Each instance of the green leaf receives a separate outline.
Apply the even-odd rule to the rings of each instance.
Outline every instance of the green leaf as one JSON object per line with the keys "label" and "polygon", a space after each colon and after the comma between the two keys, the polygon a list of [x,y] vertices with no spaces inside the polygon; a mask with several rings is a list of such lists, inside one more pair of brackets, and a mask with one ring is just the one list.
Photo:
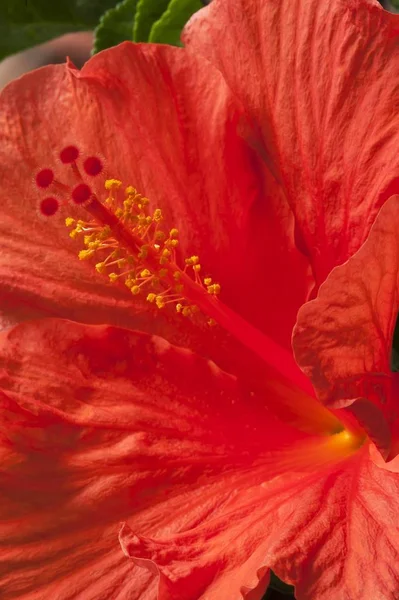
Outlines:
{"label": "green leaf", "polygon": [[154,23],[151,29],[149,37],[149,42],[162,43],[174,45],[182,45],[180,41],[180,35],[184,26],[192,15],[204,6],[200,0],[170,0],[167,10],[163,14],[160,19]]}
{"label": "green leaf", "polygon": [[168,6],[169,0],[138,0],[135,19],[133,38],[134,42],[147,42],[152,26],[162,15]]}
{"label": "green leaf", "polygon": [[115,0],[0,0],[0,60],[8,55],[18,52],[27,48],[44,42],[69,32],[89,30],[96,26],[101,15],[115,4]]}
{"label": "green leaf", "polygon": [[137,4],[138,0],[124,0],[115,7],[109,10],[102,17],[99,24],[95,30],[94,44],[92,54],[94,54],[109,47],[114,46],[126,40],[133,41],[133,29]]}

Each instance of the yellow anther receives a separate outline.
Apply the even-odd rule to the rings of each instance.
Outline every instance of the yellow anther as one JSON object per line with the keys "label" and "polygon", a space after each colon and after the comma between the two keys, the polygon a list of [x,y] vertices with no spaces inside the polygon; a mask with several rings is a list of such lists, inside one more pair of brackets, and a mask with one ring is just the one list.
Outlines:
{"label": "yellow anther", "polygon": [[100,246],[101,244],[100,242],[96,240],[97,241],[90,242],[88,245],[89,248],[93,250],[97,250]]}
{"label": "yellow anther", "polygon": [[[202,271],[199,256],[193,255],[185,259],[184,268],[180,268],[180,257],[176,255],[175,249],[179,244],[179,230],[174,227],[164,232],[162,226],[163,216],[161,208],[151,210],[147,207],[149,199],[141,196],[133,186],[124,187],[125,194],[121,191],[120,196],[116,193],[123,183],[116,179],[109,179],[104,183],[109,197],[105,202],[116,219],[121,219],[123,228],[101,224],[102,219],[86,221],[76,220],[69,216],[64,223],[73,230],[68,233],[74,239],[80,232],[86,249],[79,251],[79,260],[87,259],[95,255],[95,268],[98,273],[105,273],[112,283],[119,281],[123,282],[133,295],[140,295],[160,309],[173,304],[177,313],[187,316],[193,316],[199,309],[196,305],[190,304],[191,288],[189,282],[214,296],[220,293],[220,285],[213,282],[210,277],[201,278],[197,275]],[[95,253],[106,250],[105,257]],[[159,262],[160,266],[158,270],[154,262]],[[113,265],[116,272],[109,273]],[[127,240],[131,233],[131,241]]]}
{"label": "yellow anther", "polygon": [[195,305],[190,305],[185,308],[187,308],[186,315],[183,316],[191,316],[198,312],[199,310],[199,308]]}
{"label": "yellow anther", "polygon": [[220,284],[215,283],[215,284],[208,285],[207,288],[208,293],[214,295],[218,295],[220,292],[221,288]]}
{"label": "yellow anther", "polygon": [[100,273],[104,273],[106,266],[104,262],[100,262],[95,265],[95,269]]}
{"label": "yellow anther", "polygon": [[161,208],[160,210],[159,208],[155,210],[153,215],[153,219],[155,222],[159,222],[163,219],[162,214]]}
{"label": "yellow anther", "polygon": [[195,255],[190,257],[184,260],[187,265],[195,265],[199,263],[199,257]]}
{"label": "yellow anther", "polygon": [[89,245],[93,240],[95,236],[92,234],[90,235],[85,235],[83,239],[84,239],[84,243],[85,245]]}
{"label": "yellow anther", "polygon": [[119,180],[114,179],[110,179],[105,181],[105,189],[109,190],[114,189],[118,189],[122,184],[123,183]]}
{"label": "yellow anther", "polygon": [[147,258],[148,254],[148,245],[143,245],[140,250],[138,254],[138,256],[140,259],[144,259]]}
{"label": "yellow anther", "polygon": [[111,236],[111,228],[107,225],[103,228],[102,232],[98,233],[97,236],[99,240],[105,240]]}
{"label": "yellow anther", "polygon": [[93,256],[94,252],[93,250],[81,250],[78,254],[78,258],[81,260],[85,260],[90,258]]}
{"label": "yellow anther", "polygon": [[165,304],[164,298],[162,296],[158,295],[159,296],[156,296],[155,302],[157,306],[159,309],[164,308]]}
{"label": "yellow anther", "polygon": [[214,326],[216,325],[216,321],[212,318],[210,318],[209,320],[208,318],[207,324],[210,326]]}

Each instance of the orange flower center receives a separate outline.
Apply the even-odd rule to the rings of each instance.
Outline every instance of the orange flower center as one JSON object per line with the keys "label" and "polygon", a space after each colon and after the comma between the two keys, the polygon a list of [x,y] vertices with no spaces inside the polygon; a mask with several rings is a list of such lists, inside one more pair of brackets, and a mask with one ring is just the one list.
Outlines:
{"label": "orange flower center", "polygon": [[[269,370],[267,377],[267,388],[283,407],[303,423],[303,427],[326,434],[332,434],[332,443],[346,449],[361,446],[364,438],[362,433],[349,433],[338,418],[316,400],[311,382],[299,369],[291,353],[277,344],[219,300],[220,285],[208,275],[202,276],[202,267],[198,256],[189,256],[179,263],[176,251],[179,244],[179,232],[176,228],[164,229],[162,211],[158,208],[149,210],[150,201],[131,186],[123,187],[121,181],[114,179],[106,179],[104,199],[100,200],[93,192],[90,185],[90,178],[102,174],[102,162],[98,157],[90,156],[81,162],[79,149],[69,145],[60,152],[60,162],[72,168],[77,184],[72,188],[56,180],[52,170],[46,167],[36,175],[36,185],[40,190],[55,189],[58,195],[47,196],[40,201],[40,211],[43,216],[50,217],[57,213],[60,206],[59,195],[66,195],[66,202],[71,201],[90,214],[90,220],[76,220],[68,216],[65,221],[67,227],[73,227],[69,234],[71,238],[81,237],[85,248],[79,252],[79,260],[95,259],[95,269],[100,273],[106,275],[111,282],[123,282],[134,296],[141,295],[160,310],[171,304],[181,316],[206,315],[210,325],[217,323],[233,335],[236,339],[262,359]],[[81,173],[81,169],[86,175],[85,179]]]}

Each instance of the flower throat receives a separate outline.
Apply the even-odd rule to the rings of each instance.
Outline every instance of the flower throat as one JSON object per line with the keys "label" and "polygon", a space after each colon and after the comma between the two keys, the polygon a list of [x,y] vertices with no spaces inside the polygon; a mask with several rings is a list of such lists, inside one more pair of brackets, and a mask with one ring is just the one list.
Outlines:
{"label": "flower throat", "polygon": [[104,185],[104,199],[100,200],[91,188],[90,180],[103,173],[103,162],[93,155],[82,159],[79,149],[69,145],[60,152],[59,157],[61,164],[73,171],[75,186],[69,186],[57,180],[52,169],[46,168],[37,173],[35,182],[40,191],[54,191],[54,195],[47,195],[40,200],[39,209],[42,216],[51,217],[57,214],[62,203],[78,207],[90,215],[89,219],[75,219],[69,216],[65,220],[71,238],[81,238],[84,246],[78,254],[80,260],[93,259],[93,267],[113,283],[123,282],[129,292],[136,298],[141,297],[159,309],[166,310],[171,307],[178,316],[198,319],[205,314],[209,325],[218,324],[259,357],[275,375],[272,379],[273,386],[282,386],[281,400],[304,420],[308,421],[311,415],[320,423],[320,430],[335,433],[342,428],[336,418],[315,399],[311,383],[298,367],[291,353],[278,345],[270,338],[228,307],[218,297],[222,287],[209,276],[202,276],[202,266],[198,256],[192,255],[182,260],[178,258],[179,232],[176,228],[165,229],[161,208],[150,209],[150,201],[131,186],[124,187],[119,179],[106,179]]}

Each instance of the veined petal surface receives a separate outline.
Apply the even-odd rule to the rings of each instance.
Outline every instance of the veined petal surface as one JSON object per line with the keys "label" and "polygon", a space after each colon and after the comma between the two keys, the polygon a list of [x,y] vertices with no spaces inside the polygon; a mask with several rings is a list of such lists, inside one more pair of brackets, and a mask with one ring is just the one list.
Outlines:
{"label": "veined petal surface", "polygon": [[399,90],[399,16],[385,11],[376,0],[296,0],[214,0],[211,4],[194,15],[183,32],[184,45],[197,54],[201,53],[217,66],[262,137],[258,151],[285,191],[287,200],[295,215],[297,245],[311,260],[317,289],[334,266],[345,261],[365,240],[378,211],[388,197],[398,192]]}
{"label": "veined petal surface", "polygon": [[397,235],[399,228],[399,197],[395,196],[388,201],[381,210],[365,243],[346,263],[335,268],[321,287],[316,299],[307,303],[300,309],[293,337],[294,352],[298,363],[311,380],[321,401],[331,408],[349,408],[366,427],[371,435],[392,438],[395,448],[399,448],[399,391],[397,375],[391,372],[392,341],[399,308],[399,257]]}
{"label": "veined petal surface", "polygon": [[[241,596],[232,594],[234,587],[222,576],[213,579],[212,567],[236,560],[243,563],[247,552],[258,559],[258,564],[270,566],[285,581],[295,585],[295,597],[299,600],[349,600],[355,598],[380,598],[386,600],[396,600],[398,573],[397,561],[399,553],[397,518],[399,482],[398,475],[376,466],[369,456],[368,448],[364,447],[358,453],[339,464],[311,475],[293,474],[266,482],[248,495],[238,493],[224,508],[224,514],[216,514],[207,522],[199,524],[195,529],[158,539],[137,536],[131,528],[123,527],[121,534],[122,547],[137,565],[143,558],[160,572],[160,600],[200,598],[214,600],[223,597],[241,600]],[[196,572],[195,567],[200,551],[204,571]],[[204,585],[203,589],[196,587],[196,593],[188,586],[194,582],[199,586],[200,580]],[[215,538],[219,538],[219,554],[214,553]],[[261,593],[254,598],[261,600]]]}
{"label": "veined petal surface", "polygon": [[360,447],[342,434],[331,436],[305,435],[285,425],[264,408],[263,399],[243,391],[237,380],[188,350],[175,347],[159,337],[108,326],[87,326],[52,318],[20,325],[1,335],[0,349],[2,401],[1,439],[3,495],[1,505],[0,588],[6,600],[16,596],[24,600],[72,600],[82,593],[89,599],[114,597],[132,600],[217,600],[221,597],[260,599],[267,584],[267,568],[272,567],[281,578],[296,585],[298,600],[349,599],[366,590],[369,597],[395,598],[397,577],[398,534],[396,521],[399,480],[395,469],[389,470],[371,460],[368,445]]}
{"label": "veined petal surface", "polygon": [[[297,310],[307,294],[307,264],[293,245],[293,217],[285,201],[280,205],[279,218],[273,220],[271,204],[282,195],[278,186],[268,186],[263,166],[244,138],[249,135],[245,116],[219,72],[207,62],[182,49],[163,46],[124,44],[94,56],[80,72],[71,65],[50,66],[31,73],[12,83],[2,92],[0,103],[0,176],[3,183],[3,215],[0,232],[2,247],[0,264],[1,302],[4,324],[46,314],[94,323],[105,322],[153,330],[153,314],[148,316],[148,306],[134,306],[128,291],[102,282],[92,266],[77,260],[78,242],[70,239],[63,222],[68,213],[84,219],[85,215],[68,206],[52,218],[38,216],[39,202],[48,191],[35,188],[34,177],[41,168],[53,168],[57,180],[67,185],[74,184],[73,170],[60,163],[58,156],[63,147],[73,144],[81,150],[82,156],[101,156],[105,162],[105,171],[92,180],[93,191],[104,198],[104,176],[122,180],[125,185],[133,185],[150,199],[151,207],[161,207],[165,216],[165,226],[179,228],[181,256],[199,255],[204,271],[221,283],[225,300],[236,310],[288,346]],[[284,308],[286,317],[284,324],[268,318],[268,313]],[[186,334],[175,327],[175,342],[185,343]],[[160,318],[155,324],[161,334],[166,332]]]}
{"label": "veined petal surface", "polygon": [[[262,399],[242,391],[236,379],[220,370],[217,366],[185,349],[175,347],[159,337],[107,326],[86,326],[63,320],[47,319],[22,324],[0,335],[0,384],[1,390],[0,439],[2,496],[0,506],[0,596],[6,600],[16,597],[26,600],[73,600],[81,595],[88,599],[155,599],[156,594],[148,574],[136,570],[124,557],[118,542],[118,531],[126,520],[142,535],[167,535],[194,527],[218,512],[238,490],[256,488],[273,464],[276,450],[312,437],[299,433],[276,420],[264,407]],[[236,582],[255,578],[257,560],[248,558],[249,564],[235,564]]]}

